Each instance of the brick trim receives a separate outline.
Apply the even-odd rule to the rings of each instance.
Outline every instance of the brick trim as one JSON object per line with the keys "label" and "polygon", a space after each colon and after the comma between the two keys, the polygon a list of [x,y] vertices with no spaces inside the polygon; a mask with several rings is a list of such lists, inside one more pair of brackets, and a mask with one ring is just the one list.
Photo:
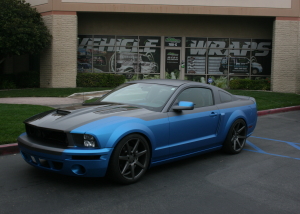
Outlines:
{"label": "brick trim", "polygon": [[49,11],[51,12],[47,12],[41,13],[42,16],[53,15],[77,15],[77,12],[69,11]]}
{"label": "brick trim", "polygon": [[300,18],[298,17],[276,17],[276,20],[280,20],[291,21],[300,21]]}

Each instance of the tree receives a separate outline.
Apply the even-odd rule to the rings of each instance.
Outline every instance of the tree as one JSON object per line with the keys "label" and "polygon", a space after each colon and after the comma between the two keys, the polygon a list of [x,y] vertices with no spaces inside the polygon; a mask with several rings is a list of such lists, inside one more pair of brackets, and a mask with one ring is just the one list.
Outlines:
{"label": "tree", "polygon": [[25,0],[0,0],[0,64],[7,57],[17,55],[32,54],[36,54],[49,45],[51,41],[51,36],[48,29],[45,25],[41,16],[34,7],[32,9],[30,4],[25,2]]}

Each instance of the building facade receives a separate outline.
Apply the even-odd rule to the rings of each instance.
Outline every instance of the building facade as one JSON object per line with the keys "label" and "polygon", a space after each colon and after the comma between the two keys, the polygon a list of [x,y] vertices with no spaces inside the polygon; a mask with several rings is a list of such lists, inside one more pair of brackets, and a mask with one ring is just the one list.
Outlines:
{"label": "building facade", "polygon": [[43,52],[40,58],[41,87],[76,87],[76,75],[80,72],[100,72],[120,74],[125,75],[127,80],[157,78],[184,79],[207,83],[209,79],[218,86],[224,86],[232,79],[240,78],[263,79],[267,78],[271,80],[271,91],[300,93],[300,42],[300,0],[254,0],[250,1],[238,0],[188,0],[184,1],[172,0],[84,0],[26,0],[40,12],[53,37],[52,45]]}

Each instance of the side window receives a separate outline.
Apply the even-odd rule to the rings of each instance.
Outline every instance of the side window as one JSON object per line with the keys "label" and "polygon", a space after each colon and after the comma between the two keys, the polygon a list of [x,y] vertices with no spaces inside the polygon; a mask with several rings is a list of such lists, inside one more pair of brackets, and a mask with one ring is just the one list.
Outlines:
{"label": "side window", "polygon": [[222,91],[219,91],[220,98],[222,103],[228,102],[232,101],[232,96],[231,95],[226,93]]}
{"label": "side window", "polygon": [[189,101],[194,103],[196,108],[202,107],[209,106],[213,105],[214,102],[213,101],[212,91],[210,89],[202,88],[188,88],[181,92],[179,96],[177,98],[176,102],[183,101]]}

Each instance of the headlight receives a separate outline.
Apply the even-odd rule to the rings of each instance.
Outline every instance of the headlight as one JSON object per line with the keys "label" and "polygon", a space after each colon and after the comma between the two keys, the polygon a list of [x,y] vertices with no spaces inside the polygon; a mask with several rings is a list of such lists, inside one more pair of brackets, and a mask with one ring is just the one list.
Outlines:
{"label": "headlight", "polygon": [[91,135],[85,134],[84,137],[84,146],[87,147],[94,147],[96,146],[96,142],[95,138]]}

